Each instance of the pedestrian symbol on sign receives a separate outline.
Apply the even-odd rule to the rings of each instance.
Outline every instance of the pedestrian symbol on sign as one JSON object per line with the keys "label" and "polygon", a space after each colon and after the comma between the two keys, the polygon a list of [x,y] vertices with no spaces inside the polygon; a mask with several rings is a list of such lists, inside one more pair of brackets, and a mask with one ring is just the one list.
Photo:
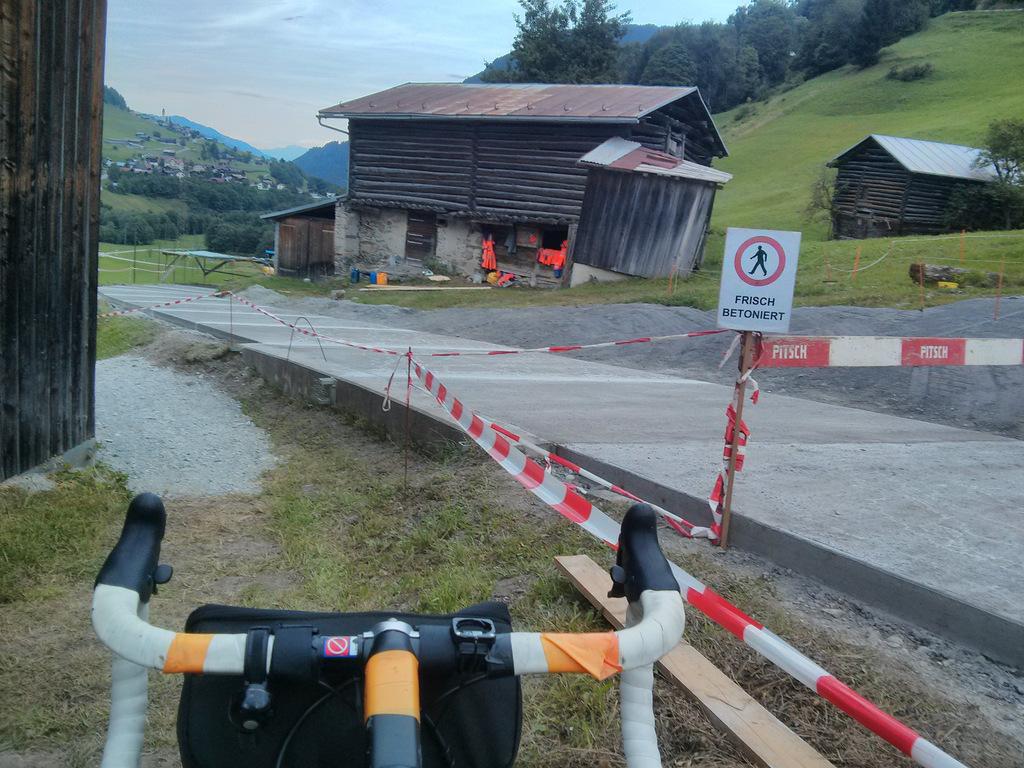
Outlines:
{"label": "pedestrian symbol on sign", "polygon": [[759,244],[755,253],[751,257],[756,260],[756,262],[748,274],[752,276],[759,268],[765,277],[767,277],[768,273],[765,267],[765,261],[767,257],[767,253],[764,249],[762,245]]}
{"label": "pedestrian symbol on sign", "polygon": [[747,239],[736,249],[734,260],[736,274],[747,285],[758,287],[771,285],[784,273],[786,265],[786,254],[784,248],[776,239],[763,235]]}

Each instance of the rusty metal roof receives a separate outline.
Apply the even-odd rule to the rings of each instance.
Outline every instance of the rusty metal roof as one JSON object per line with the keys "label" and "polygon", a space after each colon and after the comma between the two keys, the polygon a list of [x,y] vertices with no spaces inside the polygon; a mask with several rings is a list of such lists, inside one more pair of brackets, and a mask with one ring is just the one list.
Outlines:
{"label": "rusty metal roof", "polygon": [[693,180],[721,185],[726,183],[733,178],[731,174],[689,161],[682,160],[670,154],[643,147],[640,143],[613,136],[577,161],[584,166],[657,175],[680,179]]}
{"label": "rusty metal roof", "polygon": [[630,123],[670,103],[695,93],[698,89],[691,87],[616,85],[414,83],[413,83],[406,83],[381,92],[325,108],[319,112],[322,117],[433,118],[503,119],[520,118],[562,121],[619,122]]}
{"label": "rusty metal roof", "polygon": [[984,182],[997,180],[995,169],[991,166],[980,161],[982,150],[971,147],[921,140],[873,134],[838,155],[829,162],[829,166],[834,166],[846,155],[869,140],[874,140],[910,173],[949,177]]}

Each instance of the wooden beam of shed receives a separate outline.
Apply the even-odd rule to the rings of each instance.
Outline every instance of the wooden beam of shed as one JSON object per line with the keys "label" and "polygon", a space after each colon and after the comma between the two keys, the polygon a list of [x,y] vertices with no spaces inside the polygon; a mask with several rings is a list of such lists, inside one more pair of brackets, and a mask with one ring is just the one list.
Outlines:
{"label": "wooden beam of shed", "polygon": [[[684,640],[659,662],[659,667],[673,683],[679,686],[705,713],[716,727],[725,733],[755,764],[769,768],[834,768],[833,764],[799,737]],[[587,555],[555,557],[557,565],[580,591],[617,630],[625,625],[626,599],[606,597],[611,585],[610,576]]]}

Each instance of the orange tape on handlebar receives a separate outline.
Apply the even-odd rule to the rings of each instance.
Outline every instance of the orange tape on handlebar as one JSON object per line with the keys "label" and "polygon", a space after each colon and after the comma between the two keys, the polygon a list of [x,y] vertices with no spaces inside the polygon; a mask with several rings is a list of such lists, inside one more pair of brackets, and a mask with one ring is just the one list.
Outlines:
{"label": "orange tape on handlebar", "polygon": [[202,673],[207,652],[214,635],[204,634],[176,633],[170,646],[163,668],[163,673]]}
{"label": "orange tape on handlebar", "polygon": [[404,650],[389,650],[375,653],[365,665],[364,710],[364,721],[376,715],[405,715],[420,719],[420,703],[418,669],[418,660],[412,652]]}
{"label": "orange tape on handlebar", "polygon": [[550,673],[586,673],[598,680],[603,680],[621,671],[622,667],[619,662],[619,648],[617,635],[613,632],[584,634],[568,633],[541,633],[540,639]]}

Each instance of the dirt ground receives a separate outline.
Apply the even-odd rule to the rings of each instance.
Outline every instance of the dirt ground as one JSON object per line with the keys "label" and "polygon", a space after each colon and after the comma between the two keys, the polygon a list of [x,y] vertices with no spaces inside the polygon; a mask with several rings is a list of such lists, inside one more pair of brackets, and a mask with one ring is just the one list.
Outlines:
{"label": "dirt ground", "polygon": [[[170,517],[162,560],[175,566],[175,579],[154,599],[153,618],[168,627],[181,627],[190,610],[208,601],[279,607],[357,610],[372,606],[444,611],[489,596],[508,601],[518,628],[597,629],[602,621],[554,570],[551,554],[582,551],[607,564],[608,553],[549,511],[473,450],[433,459],[411,453],[408,488],[405,484],[403,448],[383,441],[339,415],[287,400],[272,390],[234,356],[194,354],[199,343],[193,335],[170,330],[149,349],[149,360],[186,372],[240,400],[256,426],[268,431],[279,463],[265,474],[260,494],[168,498]],[[1024,681],[1008,670],[846,601],[814,584],[735,552],[721,555],[703,545],[668,537],[672,557],[857,689],[975,768],[1019,768],[1024,750]],[[92,637],[87,611],[91,577],[84,577],[33,600],[6,604],[0,614],[0,719],[0,767],[96,765],[102,742],[108,679],[107,656]],[[910,762],[691,610],[686,638],[840,768],[881,768]],[[526,680],[524,737],[519,766],[621,766],[614,685],[576,678]],[[659,680],[655,699],[666,766],[717,768],[750,765],[679,691]],[[145,767],[178,766],[172,725],[180,681],[153,675]],[[339,591],[339,583],[352,584],[354,572],[375,589]],[[621,505],[609,503],[608,512],[621,513]]]}
{"label": "dirt ground", "polygon": [[[1024,409],[1019,402],[1024,386],[1024,367],[964,367],[940,368],[763,369],[756,377],[766,391],[1016,437],[1024,439]],[[521,309],[448,309],[427,311],[316,298],[291,301],[264,289],[252,288],[253,299],[336,317],[357,318],[384,324],[514,346],[589,343],[641,336],[673,334],[715,327],[715,314],[697,309],[646,304],[593,305],[574,307],[536,307]],[[919,311],[856,307],[804,307],[795,309],[791,333],[795,335],[855,335],[1024,338],[1024,297],[1004,297],[1000,303],[1000,320],[994,320],[994,299],[972,299]],[[573,357],[726,384],[733,378],[734,363],[718,368],[731,339],[729,334],[672,342],[576,352]]]}

